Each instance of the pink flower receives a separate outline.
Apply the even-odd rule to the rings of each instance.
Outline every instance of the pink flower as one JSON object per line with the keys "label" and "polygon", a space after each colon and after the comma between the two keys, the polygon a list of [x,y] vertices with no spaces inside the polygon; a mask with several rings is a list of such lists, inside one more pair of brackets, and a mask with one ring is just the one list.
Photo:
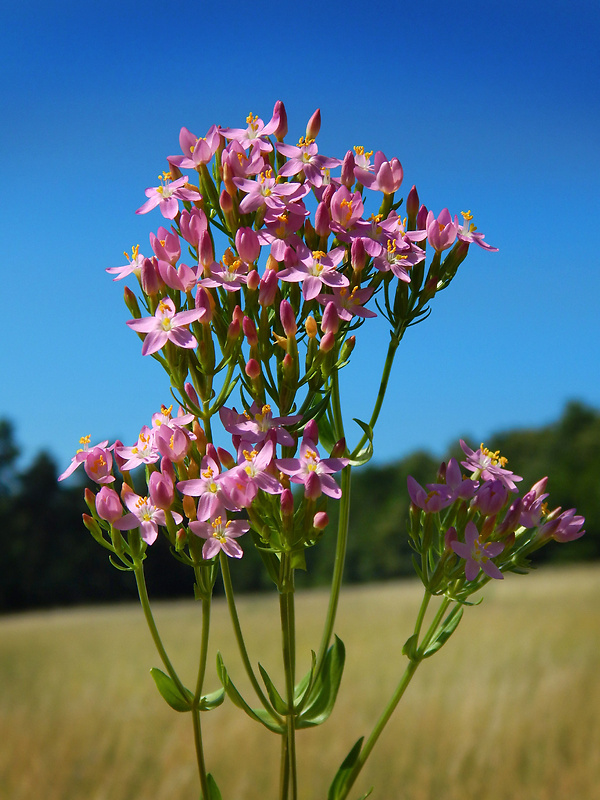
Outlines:
{"label": "pink flower", "polygon": [[169,156],[167,160],[172,164],[182,169],[196,169],[200,166],[209,162],[218,148],[221,137],[218,129],[216,125],[212,125],[205,137],[197,137],[186,128],[182,127],[180,132],[179,141],[183,154],[182,156]]}
{"label": "pink flower", "polygon": [[500,579],[504,577],[499,569],[490,559],[500,554],[504,548],[504,544],[500,542],[485,542],[480,539],[478,529],[471,520],[465,527],[465,543],[454,540],[450,541],[450,546],[458,556],[466,560],[465,569],[465,576],[468,581],[475,580],[481,570],[491,578]]}
{"label": "pink flower", "polygon": [[305,437],[302,442],[300,449],[300,458],[279,459],[275,462],[278,469],[285,474],[289,475],[292,482],[305,485],[305,495],[316,498],[322,493],[336,499],[341,498],[342,492],[340,488],[331,476],[331,474],[339,471],[348,464],[348,459],[340,458],[321,459],[314,443]]}
{"label": "pink flower", "polygon": [[461,462],[462,465],[474,473],[478,473],[485,481],[497,479],[503,482],[506,487],[511,491],[517,491],[515,481],[522,481],[521,477],[504,468],[507,458],[499,456],[499,451],[493,452],[485,448],[482,442],[479,451],[474,451],[465,444],[464,440],[460,440],[460,444],[463,451],[467,457],[466,461]]}
{"label": "pink flower", "polygon": [[[338,272],[336,268],[343,260],[346,250],[344,246],[335,248],[327,253],[319,250],[312,251],[303,243],[299,241],[295,253],[296,263],[278,272],[278,278],[285,281],[294,282],[303,282],[303,295],[305,300],[313,300],[322,290],[324,285],[334,288],[349,286],[349,280],[345,276]],[[294,261],[294,252],[289,247],[290,257]]]}
{"label": "pink flower", "polygon": [[128,262],[125,266],[107,268],[106,272],[110,274],[114,274],[117,276],[112,280],[115,281],[120,280],[133,273],[139,278],[145,258],[142,254],[139,253],[139,245],[135,245],[132,249],[132,253],[131,258],[126,251],[124,254]]}
{"label": "pink flower", "polygon": [[95,505],[98,516],[102,519],[107,521],[112,524],[123,515],[123,510],[120,498],[115,490],[104,485],[96,495],[95,500]]}
{"label": "pink flower", "polygon": [[264,206],[281,214],[287,204],[302,199],[310,190],[310,186],[294,183],[278,183],[273,176],[272,170],[268,168],[266,172],[261,173],[255,181],[243,178],[234,178],[233,183],[247,195],[240,201],[239,210],[243,213],[250,213]]}
{"label": "pink flower", "polygon": [[350,321],[354,315],[363,318],[368,318],[377,317],[376,313],[362,306],[369,300],[373,293],[373,288],[359,288],[355,286],[350,292],[347,287],[333,288],[333,294],[319,294],[316,298],[321,305],[325,305],[329,303],[333,303],[340,319],[344,321]]}
{"label": "pink flower", "polygon": [[379,151],[375,154],[373,171],[359,167],[355,167],[354,174],[357,180],[368,189],[382,192],[386,194],[393,194],[400,186],[403,179],[403,169],[398,159],[394,157],[391,161],[388,161],[383,152]]}
{"label": "pink flower", "polygon": [[192,322],[200,319],[205,313],[204,309],[194,309],[177,313],[173,301],[169,298],[163,298],[160,302],[154,316],[126,321],[127,325],[137,332],[147,333],[142,348],[142,355],[147,355],[159,351],[169,340],[179,347],[188,348],[193,348],[197,346],[197,341],[186,326]]}
{"label": "pink flower", "polygon": [[[146,497],[142,497],[136,494],[124,483],[123,499],[130,513],[117,520],[112,524],[119,530],[129,530],[139,527],[142,539],[149,545],[155,541],[158,535],[158,525],[166,526],[165,511],[158,508]],[[182,520],[182,516],[172,511],[173,518],[178,525]]]}
{"label": "pink flower", "polygon": [[407,486],[410,498],[414,505],[428,513],[437,512],[451,505],[455,499],[451,489],[442,484],[438,485],[430,485],[431,489],[427,492],[421,486],[410,474],[407,478]]}
{"label": "pink flower", "polygon": [[452,220],[449,210],[445,207],[436,218],[432,211],[428,212],[425,228],[426,228],[428,241],[438,253],[452,246],[457,236],[459,227],[457,216]]}
{"label": "pink flower", "polygon": [[312,186],[319,187],[323,184],[322,170],[334,168],[342,163],[339,159],[318,155],[318,148],[314,139],[306,139],[302,136],[297,146],[281,143],[276,144],[277,151],[289,159],[279,171],[280,175],[285,177],[294,175],[303,172],[307,182]]}
{"label": "pink flower", "polygon": [[352,194],[345,186],[340,186],[334,193],[331,199],[330,207],[332,222],[331,228],[335,231],[346,231],[354,226],[363,213],[364,207],[360,192],[357,191]]}
{"label": "pink flower", "polygon": [[201,196],[198,191],[186,188],[187,180],[187,176],[183,176],[174,181],[171,180],[171,173],[164,173],[159,177],[161,181],[161,185],[157,187],[150,187],[145,190],[145,194],[149,198],[140,208],[136,210],[136,214],[145,214],[157,206],[159,206],[161,212],[166,219],[174,219],[179,211],[178,198],[183,200],[196,201],[200,200]]}
{"label": "pink flower", "polygon": [[196,535],[207,540],[202,549],[202,555],[205,560],[209,560],[218,554],[221,550],[230,557],[241,558],[244,553],[235,539],[248,531],[250,527],[249,523],[243,520],[223,520],[223,516],[218,516],[210,522],[195,521],[189,522],[189,529]]}
{"label": "pink flower", "polygon": [[460,212],[464,220],[463,226],[458,231],[457,237],[461,240],[470,243],[475,243],[485,250],[492,252],[497,252],[498,248],[494,247],[483,241],[484,237],[484,234],[476,233],[476,226],[471,221],[473,217],[470,211],[465,212]]}
{"label": "pink flower", "polygon": [[236,482],[237,474],[225,473],[219,473],[219,466],[215,460],[209,456],[205,456],[202,461],[200,477],[196,479],[190,479],[177,483],[177,487],[183,494],[194,497],[199,497],[197,512],[198,518],[203,521],[225,513],[225,509],[234,510],[239,510],[239,505],[232,501],[228,490],[232,482]]}
{"label": "pink flower", "polygon": [[115,446],[115,453],[121,458],[126,460],[120,467],[121,471],[128,471],[142,464],[147,464],[154,463],[160,459],[160,453],[154,443],[154,437],[153,432],[148,426],[144,426],[139,435],[137,443],[133,447]]}
{"label": "pink flower", "polygon": [[234,139],[240,142],[245,149],[255,144],[264,152],[269,152],[273,149],[271,144],[266,137],[277,130],[279,126],[280,119],[277,106],[275,106],[274,113],[270,121],[266,124],[259,118],[251,113],[246,117],[247,128],[243,129],[231,128],[220,129],[221,134],[228,139]]}
{"label": "pink flower", "polygon": [[292,436],[283,426],[296,424],[302,419],[301,415],[297,415],[282,417],[274,417],[270,405],[260,407],[254,402],[249,410],[239,415],[235,409],[221,408],[219,412],[222,424],[228,432],[239,436],[246,441],[252,443],[259,443],[270,437],[281,446],[293,446],[295,441]]}
{"label": "pink flower", "polygon": [[80,464],[84,463],[89,453],[93,452],[99,448],[104,449],[108,443],[108,439],[89,449],[90,435],[87,435],[80,438],[80,443],[83,448],[78,449],[75,455],[71,460],[71,463],[67,469],[58,477],[57,481],[62,481],[71,475],[77,468]]}

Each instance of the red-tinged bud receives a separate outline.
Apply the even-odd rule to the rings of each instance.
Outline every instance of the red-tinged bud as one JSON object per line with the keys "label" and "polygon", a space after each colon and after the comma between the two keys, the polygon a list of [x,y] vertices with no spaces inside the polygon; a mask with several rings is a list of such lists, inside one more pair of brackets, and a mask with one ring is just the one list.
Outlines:
{"label": "red-tinged bud", "polygon": [[161,463],[161,470],[162,474],[170,479],[174,484],[176,480],[176,476],[175,469],[173,463],[169,458],[163,457]]}
{"label": "red-tinged bud", "polygon": [[156,268],[155,259],[145,258],[140,273],[140,283],[145,294],[150,297],[155,296],[164,284],[160,277]]}
{"label": "red-tinged bud", "polygon": [[171,180],[176,180],[180,178],[183,174],[179,168],[167,160],[168,166],[168,172],[170,172]]}
{"label": "red-tinged bud", "polygon": [[444,538],[444,544],[446,550],[450,551],[452,543],[458,541],[456,529],[452,525],[446,532]]}
{"label": "red-tinged bud", "polygon": [[241,327],[244,317],[244,313],[239,305],[236,305],[233,311],[232,316],[232,320],[239,323]]}
{"label": "red-tinged bud", "polygon": [[282,366],[283,372],[286,377],[290,375],[294,366],[294,360],[292,356],[287,352],[282,362]]}
{"label": "red-tinged bud", "polygon": [[316,472],[310,472],[305,483],[305,490],[304,494],[307,499],[316,500],[321,496],[322,490],[320,480]]}
{"label": "red-tinged bud", "polygon": [[219,459],[224,467],[227,469],[231,469],[237,465],[232,455],[226,450],[224,448],[218,447],[217,450],[219,457]]}
{"label": "red-tinged bud", "polygon": [[199,407],[200,404],[198,396],[194,387],[190,382],[186,382],[184,386],[185,391],[188,397],[195,406]]}
{"label": "red-tinged bud", "polygon": [[227,338],[228,342],[231,342],[237,340],[240,334],[241,326],[239,321],[233,320],[230,324],[228,328]]}
{"label": "red-tinged bud", "polygon": [[236,231],[235,240],[236,248],[241,259],[247,263],[252,263],[258,259],[260,255],[261,246],[257,234],[252,228],[245,227],[240,228]]}
{"label": "red-tinged bud", "polygon": [[335,338],[335,334],[331,332],[327,332],[322,338],[320,342],[319,348],[322,352],[327,353],[331,351],[334,348],[336,339]]}
{"label": "red-tinged bud", "polygon": [[157,507],[163,509],[169,509],[173,503],[175,494],[173,483],[167,475],[164,475],[159,472],[153,472],[150,476],[148,483],[149,496],[153,504]]}
{"label": "red-tinged bud", "polygon": [[283,329],[287,337],[291,338],[296,336],[297,330],[297,325],[294,311],[290,303],[285,299],[280,302],[280,318]]}
{"label": "red-tinged bud", "polygon": [[294,501],[293,494],[290,488],[285,488],[281,494],[280,499],[281,507],[281,511],[284,516],[291,516],[294,511]]}
{"label": "red-tinged bud", "polygon": [[415,185],[413,185],[407,197],[406,204],[406,210],[409,223],[416,223],[416,221],[419,209],[419,197]]}
{"label": "red-tinged bud", "polygon": [[197,420],[194,420],[192,427],[192,431],[195,437],[196,437],[195,442],[196,447],[200,455],[204,457],[205,451],[206,452],[207,440],[205,433],[202,427]]}
{"label": "red-tinged bud", "polygon": [[176,533],[175,540],[175,547],[177,551],[183,550],[187,541],[187,534],[184,528],[179,528]]}
{"label": "red-tinged bud", "polygon": [[328,205],[321,201],[318,205],[315,214],[315,232],[321,237],[325,237],[329,235],[330,231],[330,223],[331,219]]}
{"label": "red-tinged bud", "polygon": [[325,529],[329,523],[329,518],[326,512],[321,511],[316,513],[313,520],[313,527],[318,530],[321,531]]}
{"label": "red-tinged bud", "polygon": [[283,262],[285,267],[289,269],[295,267],[298,263],[298,259],[297,255],[295,251],[291,246],[287,245],[284,251],[284,255]]}
{"label": "red-tinged bud", "polygon": [[127,287],[125,287],[124,292],[124,301],[128,309],[132,315],[136,319],[140,319],[142,315],[139,306],[137,299],[133,292]]}
{"label": "red-tinged bud", "polygon": [[355,167],[355,162],[354,155],[352,150],[348,150],[343,160],[341,172],[341,182],[346,188],[351,189],[355,181],[354,171]]}
{"label": "red-tinged bud", "polygon": [[232,197],[227,190],[222,190],[220,195],[219,202],[221,209],[225,215],[232,213],[233,209],[233,202]]}
{"label": "red-tinged bud", "polygon": [[195,305],[197,309],[201,309],[205,312],[199,321],[204,324],[208,324],[212,320],[214,307],[214,300],[209,292],[203,287],[198,287],[195,300]]}
{"label": "red-tinged bud", "polygon": [[213,443],[208,443],[206,449],[206,453],[207,457],[213,459],[216,463],[220,465],[220,458],[217,449]]}
{"label": "red-tinged bud", "polygon": [[305,138],[308,139],[315,139],[320,131],[321,123],[321,118],[320,109],[317,109],[313,114],[309,120],[307,124]]}
{"label": "red-tinged bud", "polygon": [[192,521],[196,519],[196,507],[194,499],[190,496],[184,495],[182,500],[183,510],[184,513],[187,518]]}
{"label": "red-tinged bud", "polygon": [[267,306],[271,306],[274,302],[278,287],[278,278],[276,270],[272,269],[267,269],[261,278],[259,290],[259,302],[263,307]]}
{"label": "red-tinged bud", "polygon": [[306,245],[310,248],[314,250],[319,249],[319,237],[316,232],[311,222],[309,217],[306,217],[304,224],[304,237]]}
{"label": "red-tinged bud", "polygon": [[315,420],[311,418],[308,422],[304,428],[303,433],[303,437],[309,439],[313,444],[318,444],[319,433],[318,432],[318,426]]}
{"label": "red-tinged bud", "polygon": [[250,317],[244,316],[242,320],[242,329],[248,343],[251,347],[258,345],[258,339],[257,330],[254,322]]}
{"label": "red-tinged bud", "polygon": [[199,243],[199,262],[206,270],[214,261],[214,251],[211,237],[208,230],[203,230],[200,236]]}
{"label": "red-tinged bud", "polygon": [[277,126],[273,134],[278,141],[282,141],[288,133],[288,123],[286,110],[283,101],[279,100],[275,104],[273,113],[273,117],[278,117],[279,121]]}
{"label": "red-tinged bud", "polygon": [[84,513],[82,515],[83,523],[87,530],[97,539],[102,537],[102,532],[97,522],[94,518],[89,515]]}
{"label": "red-tinged bud", "polygon": [[385,161],[381,164],[377,174],[377,180],[380,190],[385,194],[392,194],[396,192],[402,183],[403,177],[403,169],[401,164],[395,156],[389,162]]}
{"label": "red-tinged bud", "polygon": [[446,473],[447,467],[446,462],[442,462],[439,467],[436,477],[436,483],[446,483]]}
{"label": "red-tinged bud", "polygon": [[425,205],[421,205],[417,214],[416,225],[416,230],[424,230],[426,227],[426,223],[428,212],[428,210]]}
{"label": "red-tinged bud", "polygon": [[314,318],[310,314],[306,319],[305,324],[305,328],[306,332],[310,339],[315,339],[317,335],[317,324]]}
{"label": "red-tinged bud", "polygon": [[336,307],[332,300],[327,304],[323,313],[321,324],[321,331],[326,334],[330,333],[334,334],[338,333],[340,321]]}
{"label": "red-tinged bud", "polygon": [[89,509],[92,513],[95,506],[95,498],[96,496],[90,489],[86,487],[84,491],[84,498],[85,502]]}
{"label": "red-tinged bud", "polygon": [[260,283],[260,278],[259,273],[255,270],[251,270],[248,274],[247,279],[247,283],[246,283],[248,290],[252,291],[256,291],[259,287]]}
{"label": "red-tinged bud", "polygon": [[336,190],[336,186],[330,182],[325,188],[321,197],[321,202],[325,203],[330,208],[331,199]]}
{"label": "red-tinged bud", "polygon": [[351,248],[351,262],[353,269],[356,273],[360,273],[364,268],[368,257],[364,245],[362,238],[355,238],[352,243]]}
{"label": "red-tinged bud", "polygon": [[[190,460],[185,470],[187,474],[185,479],[198,479],[199,475],[199,464],[194,460]],[[205,455],[202,452],[201,455]]]}
{"label": "red-tinged bud", "polygon": [[246,362],[245,369],[245,374],[252,380],[258,379],[261,375],[261,368],[259,363],[255,358],[251,358]]}
{"label": "red-tinged bud", "polygon": [[330,455],[333,458],[338,458],[343,457],[346,450],[346,441],[344,437],[336,442],[334,446]]}

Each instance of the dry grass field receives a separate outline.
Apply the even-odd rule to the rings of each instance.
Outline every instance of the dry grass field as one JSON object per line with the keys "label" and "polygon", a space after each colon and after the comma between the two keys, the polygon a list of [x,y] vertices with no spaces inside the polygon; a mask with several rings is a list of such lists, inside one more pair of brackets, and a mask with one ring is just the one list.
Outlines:
{"label": "dry grass field", "polygon": [[[421,667],[355,788],[355,797],[375,785],[374,799],[395,800],[594,800],[600,797],[600,568],[544,569],[527,577],[511,577],[488,587],[483,604],[469,610],[449,644]],[[199,800],[190,718],[169,709],[157,692],[148,670],[159,663],[138,606],[127,606],[42,612],[0,618],[0,798],[17,800]],[[348,647],[347,667],[334,714],[320,729],[299,732],[300,799],[325,800],[330,779],[355,739],[369,731],[404,666],[400,648],[410,632],[421,595],[418,583],[408,582],[349,589],[343,597],[337,632]],[[203,716],[208,763],[226,800],[260,800],[277,797],[278,739],[226,702],[219,709]],[[179,602],[158,604],[156,618],[173,660],[188,685],[194,682],[194,661],[199,645],[199,603]],[[253,662],[260,658],[273,677],[278,676],[278,609],[275,597],[249,597],[239,607]],[[327,595],[313,591],[298,598],[299,674],[308,666],[310,647],[316,647]],[[220,600],[214,610],[213,638],[240,689],[245,687],[230,631],[226,607]],[[214,668],[210,671],[207,690],[218,688]]]}

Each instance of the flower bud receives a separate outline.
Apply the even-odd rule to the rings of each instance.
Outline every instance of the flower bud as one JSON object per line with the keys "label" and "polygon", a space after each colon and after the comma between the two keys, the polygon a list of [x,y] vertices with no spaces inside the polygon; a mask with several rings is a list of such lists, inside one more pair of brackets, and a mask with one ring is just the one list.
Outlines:
{"label": "flower bud", "polygon": [[230,342],[235,340],[239,337],[240,333],[241,326],[239,320],[232,320],[228,328],[227,339]]}
{"label": "flower bud", "polygon": [[245,373],[251,380],[255,380],[259,378],[261,374],[261,368],[259,363],[255,358],[251,358],[246,362],[245,369]]}
{"label": "flower bud", "polygon": [[173,503],[175,494],[173,483],[168,475],[164,475],[159,472],[153,472],[150,476],[148,484],[149,495],[152,503],[157,507],[163,509],[169,509]]}
{"label": "flower bud", "polygon": [[254,269],[249,272],[247,278],[247,283],[246,283],[248,290],[252,291],[256,291],[259,287],[260,283],[260,277],[258,272]]}
{"label": "flower bud", "polygon": [[318,426],[314,418],[309,420],[304,428],[303,433],[303,438],[310,440],[314,445],[318,444],[319,433],[318,432]]}
{"label": "flower bud", "polygon": [[113,524],[118,519],[123,515],[123,508],[119,496],[115,490],[104,485],[97,494],[95,498],[95,506],[99,517]]}
{"label": "flower bud", "polygon": [[199,243],[199,262],[206,270],[214,261],[214,251],[211,237],[208,230],[203,230],[200,236]]}
{"label": "flower bud", "polygon": [[418,212],[416,222],[417,230],[424,230],[426,226],[427,217],[428,213],[428,210],[425,205],[421,205]]}
{"label": "flower bud", "polygon": [[195,502],[193,497],[186,495],[184,495],[182,500],[183,510],[186,517],[192,521],[196,519],[196,507]]}
{"label": "flower bud", "polygon": [[[233,202],[232,197],[226,190],[222,190],[220,195],[219,202],[221,209],[225,215],[232,213],[233,209]],[[224,165],[225,168],[229,165]]]}
{"label": "flower bud", "polygon": [[194,387],[190,382],[186,382],[184,386],[185,391],[188,397],[195,406],[199,407],[200,404],[198,396]]}
{"label": "flower bud", "polygon": [[283,101],[277,100],[274,107],[273,117],[278,117],[279,121],[277,126],[273,134],[278,141],[282,141],[288,133],[288,123],[286,110]]}
{"label": "flower bud", "polygon": [[310,339],[314,339],[317,334],[317,324],[314,318],[310,314],[305,321],[305,328],[306,332]]}
{"label": "flower bud", "polygon": [[356,337],[352,334],[343,344],[340,353],[340,360],[345,361],[349,358],[355,346],[356,341]]}
{"label": "flower bud", "polygon": [[338,333],[340,320],[336,307],[333,301],[329,301],[326,306],[321,321],[321,331],[326,334],[330,333],[334,334]]}
{"label": "flower bud", "polygon": [[284,332],[288,338],[294,338],[297,332],[297,325],[294,311],[290,303],[285,299],[280,302],[280,318]]}
{"label": "flower bud", "polygon": [[150,297],[156,295],[161,287],[164,284],[160,277],[156,268],[156,259],[145,258],[140,273],[140,281],[142,289],[146,295]]}
{"label": "flower bud", "polygon": [[319,348],[322,352],[327,353],[333,349],[335,345],[335,334],[330,331],[323,336],[320,342]]}
{"label": "flower bud", "polygon": [[293,494],[290,488],[285,488],[281,494],[280,499],[281,511],[284,516],[291,516],[294,511],[294,501]]}
{"label": "flower bud", "polygon": [[309,473],[309,474],[304,485],[305,489],[304,494],[307,499],[314,500],[318,499],[322,495],[322,490],[320,480],[315,471]]}
{"label": "flower bud", "polygon": [[252,263],[258,259],[260,255],[261,246],[256,232],[251,228],[240,228],[236,231],[235,240],[236,248],[241,259],[247,263]]}
{"label": "flower bud", "polygon": [[320,131],[321,123],[321,118],[320,109],[317,109],[313,114],[309,120],[307,124],[305,138],[308,139],[315,139]]}
{"label": "flower bud", "polygon": [[343,456],[346,449],[346,441],[344,437],[336,442],[331,452],[330,456],[333,458],[339,458]]}
{"label": "flower bud", "polygon": [[218,446],[217,451],[221,464],[228,470],[236,466],[236,463],[232,455],[226,450]]}
{"label": "flower bud", "polygon": [[353,269],[356,273],[360,273],[365,267],[367,259],[367,253],[364,246],[363,240],[360,238],[355,238],[352,243],[351,248],[351,262]]}
{"label": "flower bud", "polygon": [[313,527],[318,530],[322,531],[326,528],[329,522],[329,518],[326,512],[322,511],[315,514],[313,520]]}
{"label": "flower bud", "polygon": [[412,221],[413,225],[416,221],[419,209],[419,197],[415,185],[413,185],[407,197],[406,204],[406,209],[409,225]]}
{"label": "flower bud", "polygon": [[250,318],[244,315],[242,322],[242,328],[248,344],[252,347],[258,345],[258,339],[257,330],[254,321]]}
{"label": "flower bud", "polygon": [[263,307],[273,305],[278,288],[278,279],[277,272],[272,269],[267,269],[261,278],[259,290],[259,302]]}
{"label": "flower bud", "polygon": [[169,478],[174,484],[176,480],[176,476],[174,467],[173,463],[169,458],[163,457],[161,463],[161,473],[165,476]]}
{"label": "flower bud", "polygon": [[355,179],[354,173],[355,163],[354,155],[352,150],[348,150],[343,160],[341,172],[341,182],[346,188],[351,189],[354,183]]}
{"label": "flower bud", "polygon": [[315,214],[315,232],[321,237],[325,237],[329,235],[330,231],[330,214],[328,205],[321,201],[318,205]]}
{"label": "flower bud", "polygon": [[139,306],[137,299],[133,292],[127,287],[125,287],[124,292],[124,301],[128,309],[132,315],[136,319],[140,319],[142,315]]}

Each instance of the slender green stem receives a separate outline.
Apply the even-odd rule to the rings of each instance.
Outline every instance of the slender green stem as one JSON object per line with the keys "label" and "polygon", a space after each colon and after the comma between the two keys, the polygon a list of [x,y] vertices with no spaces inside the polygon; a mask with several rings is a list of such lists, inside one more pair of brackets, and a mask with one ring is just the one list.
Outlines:
{"label": "slender green stem", "polygon": [[[208,594],[202,598],[202,627],[198,673],[192,711],[195,744],[198,768],[203,797],[206,800],[209,795],[205,762],[204,758],[201,725],[201,713],[198,707],[202,694],[207,662],[210,625],[212,594]],[[199,568],[196,566],[195,570],[197,583],[200,584]]]}
{"label": "slender green stem", "polygon": [[[447,598],[444,598],[418,648],[416,657],[410,660],[395,691],[361,750],[359,756],[342,789],[336,800],[344,800],[347,796],[386,725],[396,708],[423,658],[426,649],[436,632],[451,601]],[[431,596],[427,590],[420,609],[415,630],[420,629],[428,602]]]}
{"label": "slender green stem", "polygon": [[142,562],[136,562],[134,570],[139,597],[146,620],[147,624],[160,657],[169,675],[176,685],[182,696],[186,697],[186,691],[175,670],[167,654],[158,631],[152,612],[148,595],[147,590]]}
{"label": "slender green stem", "polygon": [[200,779],[202,795],[203,800],[208,800],[209,796],[209,792],[206,768],[204,759],[201,726],[200,711],[196,708],[192,708],[192,714],[195,746],[197,758],[197,762]]}
{"label": "slender green stem", "polygon": [[275,713],[271,705],[265,696],[255,675],[250,661],[243,636],[235,602],[234,594],[229,567],[226,555],[221,551],[219,556],[222,575],[226,598],[236,640],[246,673],[257,696],[264,708],[268,711],[271,716],[279,722],[282,722],[281,717]]}
{"label": "slender green stem", "polygon": [[289,590],[280,593],[280,611],[282,638],[283,663],[285,676],[287,713],[286,718],[286,730],[284,734],[288,766],[286,783],[280,787],[281,799],[291,796],[291,800],[297,800],[298,795],[295,738],[295,716],[296,712],[294,707],[295,671],[295,618],[293,584],[293,571],[291,567],[289,554],[283,552],[281,561],[282,575],[282,583]]}
{"label": "slender green stem", "polygon": [[[383,403],[396,351],[399,345],[400,339],[392,332],[391,340],[389,345],[375,405],[368,425],[373,429],[378,419]],[[354,450],[358,453],[367,441],[367,436],[365,433]]]}

